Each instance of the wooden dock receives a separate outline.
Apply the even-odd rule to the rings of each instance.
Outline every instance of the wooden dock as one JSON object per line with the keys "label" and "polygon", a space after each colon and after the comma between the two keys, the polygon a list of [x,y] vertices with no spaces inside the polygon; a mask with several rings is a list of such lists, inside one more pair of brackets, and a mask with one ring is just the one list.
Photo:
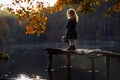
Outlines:
{"label": "wooden dock", "polygon": [[67,65],[66,63],[67,69],[67,79],[65,80],[72,80],[72,78],[70,78],[71,74],[71,55],[79,55],[83,56],[83,55],[88,57],[89,59],[90,57],[91,64],[91,68],[92,72],[91,75],[91,79],[89,80],[96,80],[95,77],[95,59],[98,57],[104,57],[102,56],[106,57],[106,61],[105,59],[106,63],[106,66],[105,64],[106,68],[106,72],[105,76],[106,76],[105,80],[110,80],[110,58],[113,57],[119,57],[120,59],[120,54],[119,53],[109,52],[111,51],[106,51],[98,49],[76,49],[75,51],[63,49],[55,49],[51,48],[47,48],[45,49],[44,49],[48,55],[48,68],[47,66],[48,74],[48,80],[53,80],[52,75],[52,66],[53,62],[52,64],[53,56],[54,55],[66,55],[67,61]]}

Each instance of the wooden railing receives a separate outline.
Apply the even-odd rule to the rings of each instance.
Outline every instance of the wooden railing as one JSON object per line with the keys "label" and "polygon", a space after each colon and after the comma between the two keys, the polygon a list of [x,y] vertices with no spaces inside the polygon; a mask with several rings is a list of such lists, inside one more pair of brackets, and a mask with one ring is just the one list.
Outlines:
{"label": "wooden railing", "polygon": [[53,55],[59,55],[57,54],[61,55],[59,54],[64,55],[66,55],[67,59],[67,65],[66,63],[67,69],[67,79],[65,80],[72,80],[71,75],[71,55],[83,55],[88,56],[89,59],[90,57],[91,63],[91,69],[92,71],[91,75],[91,79],[89,80],[96,80],[95,77],[95,58],[105,56],[103,57],[107,57],[106,58],[105,62],[106,60],[106,66],[105,64],[106,68],[106,71],[105,78],[106,76],[105,80],[110,80],[110,58],[113,57],[120,57],[120,54],[118,53],[111,52],[109,51],[105,51],[98,49],[90,49],[92,50],[88,49],[77,49],[74,51],[67,50],[63,49],[59,49],[47,48],[48,49],[44,49],[48,55],[48,64],[47,68],[48,74],[48,80],[53,80],[52,73],[52,65]]}

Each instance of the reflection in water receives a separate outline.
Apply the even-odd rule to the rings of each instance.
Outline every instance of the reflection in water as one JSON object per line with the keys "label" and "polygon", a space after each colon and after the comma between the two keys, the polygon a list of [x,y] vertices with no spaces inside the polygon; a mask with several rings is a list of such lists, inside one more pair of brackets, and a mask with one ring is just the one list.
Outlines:
{"label": "reflection in water", "polygon": [[41,79],[41,77],[40,76],[36,76],[33,78],[30,77],[24,74],[19,74],[17,78],[14,79],[17,80],[47,80],[45,79]]}
{"label": "reflection in water", "polygon": [[67,67],[67,79],[65,80],[72,80],[71,72],[71,68],[69,67]]}
{"label": "reflection in water", "polygon": [[47,73],[48,71],[48,80],[53,80],[53,77],[51,69],[48,69]]}
{"label": "reflection in water", "polygon": [[[66,80],[72,80],[71,71],[71,54],[67,54],[67,60],[66,67],[67,65],[66,70],[66,74],[67,72],[66,76]],[[48,57],[49,61],[48,59],[48,66],[47,70],[48,74],[48,80],[53,80],[54,75],[52,75],[52,59],[53,61],[51,53],[47,52],[49,54]]]}
{"label": "reflection in water", "polygon": [[[66,70],[66,79],[64,80],[72,80],[71,71],[71,67],[68,67],[67,65]],[[48,76],[48,80],[53,80],[53,77],[55,77],[55,75],[53,75],[52,70],[53,69],[49,69],[47,70]],[[58,80],[60,80],[59,78]],[[65,76],[64,75],[64,77],[65,77]]]}
{"label": "reflection in water", "polygon": [[[33,45],[29,44],[31,45],[17,45],[9,46],[5,47],[5,52],[9,53],[10,57],[10,58],[8,61],[4,62],[5,61],[0,62],[0,80],[3,79],[3,80],[9,78],[7,79],[18,80],[55,80],[66,80],[66,78],[69,80],[70,77],[72,78],[72,80],[89,80],[90,74],[92,74],[87,72],[91,72],[87,70],[91,69],[90,67],[90,63],[89,59],[84,56],[73,56],[72,61],[72,68],[70,72],[70,70],[63,67],[57,68],[57,66],[62,66],[66,65],[66,56],[61,55],[59,56],[55,56],[54,59],[55,59],[53,62],[53,67],[55,70],[54,72],[50,72],[46,73],[45,70],[47,66],[48,57],[42,49],[50,47],[56,47],[52,44],[46,44],[43,46],[37,45]],[[116,45],[115,43],[114,46],[109,46],[112,44],[108,43],[103,44],[102,42],[98,44],[99,43],[90,42],[86,41],[84,42],[80,42],[80,45],[78,42],[77,48],[82,49],[96,49],[96,48],[104,50],[112,51],[116,52],[120,52],[120,43],[119,43]],[[120,59],[111,59],[111,75],[113,75],[115,76],[111,76],[112,79],[110,80],[120,80],[120,67],[119,62],[120,64]],[[102,58],[100,58],[96,60],[96,70],[100,70],[95,72],[97,72],[96,75],[97,80],[104,80],[104,76],[103,75],[105,69],[104,59]],[[57,44],[57,48],[61,48],[62,45]],[[66,45],[62,47],[64,47],[66,48],[67,43]],[[82,65],[87,65],[85,66],[80,66]],[[25,74],[20,74],[22,73],[27,73]],[[41,75],[39,76],[34,76],[36,75]],[[70,73],[72,73],[72,77],[71,75]],[[15,74],[19,74],[18,76]],[[66,76],[71,76],[69,77]],[[115,73],[116,75],[114,75]]]}

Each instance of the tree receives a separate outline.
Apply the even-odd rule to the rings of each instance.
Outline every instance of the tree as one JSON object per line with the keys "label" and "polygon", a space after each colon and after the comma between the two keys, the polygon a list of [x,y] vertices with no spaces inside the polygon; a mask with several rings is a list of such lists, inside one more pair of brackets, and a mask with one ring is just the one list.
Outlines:
{"label": "tree", "polygon": [[[62,10],[65,5],[69,5],[70,7],[74,7],[72,6],[77,5],[77,10],[80,15],[87,14],[91,14],[96,11],[96,6],[101,6],[102,3],[106,3],[106,4],[110,2],[113,4],[108,8],[108,9],[105,14],[107,15],[105,16],[111,16],[109,15],[113,12],[120,12],[120,0],[113,0],[115,1],[109,0],[57,0],[56,4],[53,7],[49,6],[49,3],[48,4],[48,6],[44,6],[44,2],[40,1],[32,0],[13,0],[12,4],[11,5],[7,5],[7,10],[18,17],[20,21],[20,22],[18,23],[23,24],[23,21],[25,25],[26,23],[26,34],[33,34],[37,33],[39,35],[45,32],[46,30],[47,14],[48,13],[52,14],[55,10],[57,12]],[[25,7],[23,4],[23,3],[27,4]]]}
{"label": "tree", "polygon": [[[1,43],[6,43],[7,37],[8,39],[9,29],[9,25],[4,21],[0,19],[0,43],[3,44]],[[1,44],[1,46],[2,46],[2,45]]]}

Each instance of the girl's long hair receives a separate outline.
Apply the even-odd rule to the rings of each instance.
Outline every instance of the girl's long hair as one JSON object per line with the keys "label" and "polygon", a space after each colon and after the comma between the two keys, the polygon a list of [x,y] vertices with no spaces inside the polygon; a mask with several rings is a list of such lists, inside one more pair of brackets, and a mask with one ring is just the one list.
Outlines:
{"label": "girl's long hair", "polygon": [[[76,21],[77,23],[78,21],[78,16],[75,10],[76,9],[71,8],[67,10],[67,17],[68,19],[72,19]],[[71,12],[73,15],[71,17]]]}

